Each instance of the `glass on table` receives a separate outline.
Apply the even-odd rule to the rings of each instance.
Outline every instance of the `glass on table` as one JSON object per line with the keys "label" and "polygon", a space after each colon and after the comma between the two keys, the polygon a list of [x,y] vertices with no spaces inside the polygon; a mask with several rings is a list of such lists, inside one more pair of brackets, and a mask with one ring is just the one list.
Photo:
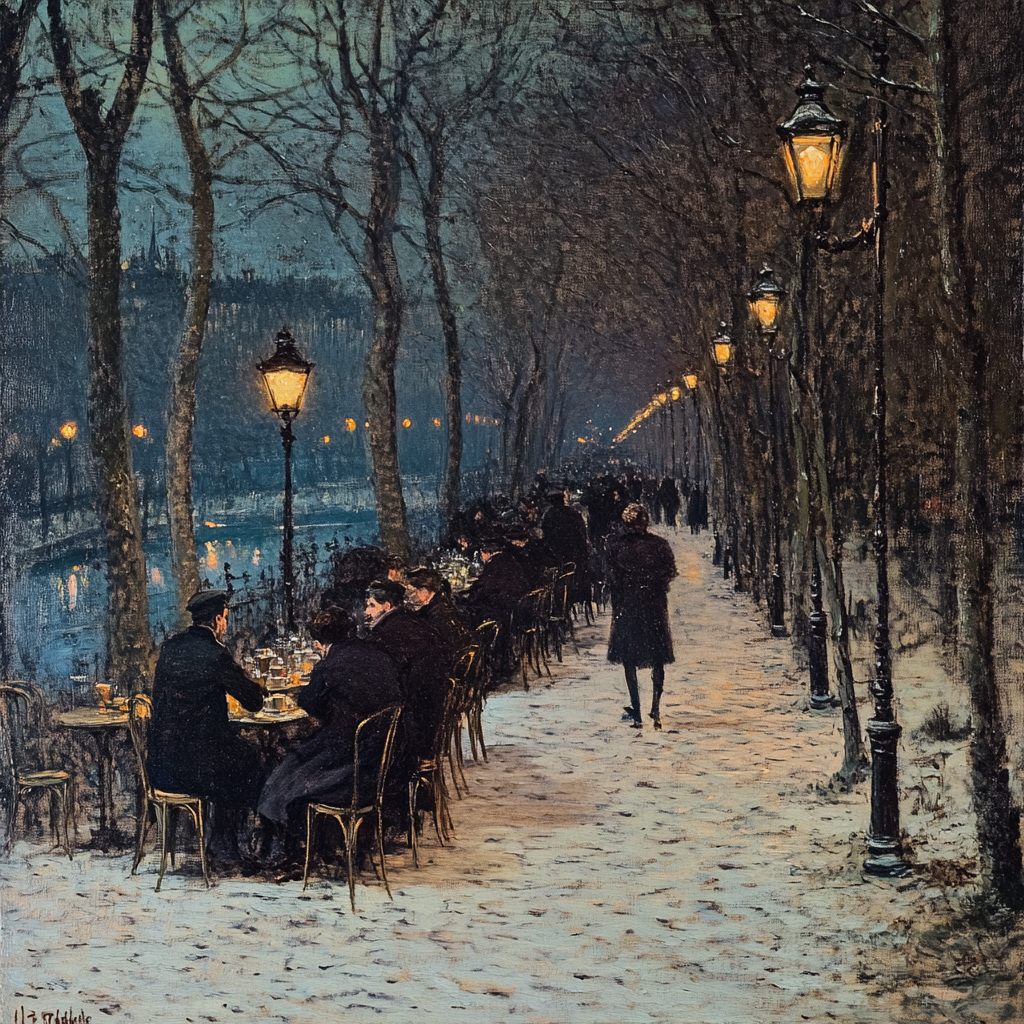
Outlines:
{"label": "glass on table", "polygon": [[112,688],[112,684],[108,683],[96,683],[95,686],[97,693],[101,710],[106,711],[110,704]]}

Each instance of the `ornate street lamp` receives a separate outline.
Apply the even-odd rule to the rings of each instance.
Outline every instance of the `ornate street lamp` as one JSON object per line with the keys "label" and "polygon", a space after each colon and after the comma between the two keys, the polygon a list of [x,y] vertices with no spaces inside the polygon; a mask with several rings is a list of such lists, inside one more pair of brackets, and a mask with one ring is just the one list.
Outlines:
{"label": "ornate street lamp", "polygon": [[285,596],[286,626],[290,633],[295,633],[293,549],[294,529],[292,499],[291,451],[294,438],[291,423],[300,412],[308,379],[314,365],[301,357],[290,333],[285,328],[276,335],[276,351],[267,359],[257,364],[274,413],[282,419],[281,433],[285,464],[284,517],[281,562]]}
{"label": "ornate street lamp", "polygon": [[726,332],[727,324],[723,321],[720,325],[719,332],[711,342],[713,358],[720,371],[724,375],[733,356],[733,342]]}
{"label": "ornate street lamp", "polygon": [[829,198],[838,180],[844,151],[843,146],[846,124],[829,111],[823,101],[826,85],[814,80],[811,66],[805,68],[806,77],[796,89],[800,101],[790,117],[776,128],[783,142],[782,153],[798,202],[820,202]]}
{"label": "ornate street lamp", "polygon": [[771,442],[772,467],[771,484],[773,562],[772,569],[770,612],[771,622],[771,635],[776,638],[788,636],[784,614],[784,587],[781,569],[781,495],[782,491],[781,470],[781,446],[778,398],[775,377],[775,362],[786,358],[788,354],[785,349],[777,344],[777,327],[780,308],[785,299],[785,292],[775,280],[771,269],[766,263],[759,273],[758,280],[748,297],[752,312],[756,318],[768,351],[769,408],[772,419]]}

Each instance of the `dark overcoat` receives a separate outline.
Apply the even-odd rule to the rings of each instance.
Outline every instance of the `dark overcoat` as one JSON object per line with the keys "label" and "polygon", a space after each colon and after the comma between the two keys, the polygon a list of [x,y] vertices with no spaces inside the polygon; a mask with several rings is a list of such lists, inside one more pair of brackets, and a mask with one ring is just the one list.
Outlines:
{"label": "dark overcoat", "polygon": [[290,806],[314,800],[332,804],[346,804],[350,800],[355,730],[360,721],[389,706],[401,702],[396,664],[380,647],[367,640],[351,639],[333,643],[324,658],[314,666],[307,686],[296,691],[296,703],[320,723],[318,730],[292,749],[267,780],[259,800],[259,812],[271,820],[286,824]]}
{"label": "dark overcoat", "polygon": [[531,580],[518,559],[509,552],[504,550],[496,553],[485,563],[478,579],[461,596],[463,606],[475,626],[492,618],[506,626],[519,601],[532,589]]}
{"label": "dark overcoat", "polygon": [[262,709],[263,691],[246,673],[208,626],[195,625],[163,642],[155,672],[153,695],[153,712],[148,745],[148,770],[154,788],[211,798],[221,806],[231,808],[254,807],[264,779],[258,751],[239,736],[229,723],[226,694],[232,695],[248,712]]}
{"label": "dark overcoat", "polygon": [[370,638],[396,662],[400,690],[405,708],[402,721],[402,741],[405,754],[418,758],[431,757],[435,738],[442,720],[448,689],[448,670],[441,638],[425,619],[404,608],[396,608],[384,615],[371,629]]}
{"label": "dark overcoat", "polygon": [[628,531],[611,538],[608,543],[612,621],[607,657],[610,662],[646,667],[674,662],[674,654],[668,617],[667,598],[670,582],[677,574],[671,547],[663,538],[647,532],[640,533]]}
{"label": "dark overcoat", "polygon": [[473,640],[472,633],[466,621],[458,610],[440,594],[435,594],[429,603],[414,612],[437,632],[445,656],[446,673],[450,671],[457,657]]}

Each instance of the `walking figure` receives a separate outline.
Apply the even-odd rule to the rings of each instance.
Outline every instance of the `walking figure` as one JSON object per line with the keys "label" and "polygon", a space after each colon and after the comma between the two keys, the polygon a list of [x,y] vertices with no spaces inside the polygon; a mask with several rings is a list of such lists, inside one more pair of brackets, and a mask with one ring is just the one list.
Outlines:
{"label": "walking figure", "polygon": [[653,693],[650,715],[655,729],[661,729],[660,704],[665,678],[664,665],[675,661],[668,617],[667,598],[670,582],[677,574],[671,547],[664,539],[648,532],[649,516],[643,505],[633,503],[621,513],[626,530],[610,540],[608,546],[612,619],[607,657],[610,662],[622,664],[631,703],[625,710],[624,720],[630,721],[633,728],[642,728],[637,672],[638,668],[651,668]]}

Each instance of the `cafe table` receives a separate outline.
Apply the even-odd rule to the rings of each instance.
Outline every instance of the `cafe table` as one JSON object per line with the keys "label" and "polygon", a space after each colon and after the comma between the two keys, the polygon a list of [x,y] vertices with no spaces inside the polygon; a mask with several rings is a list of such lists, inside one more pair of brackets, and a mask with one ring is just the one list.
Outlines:
{"label": "cafe table", "polygon": [[112,742],[115,731],[123,729],[127,731],[129,718],[127,710],[117,705],[109,707],[83,707],[63,712],[57,716],[57,720],[63,727],[85,733],[92,737],[97,747],[98,827],[87,847],[106,851],[113,847],[121,847],[131,842],[131,837],[116,828],[116,807],[113,789],[113,751]]}

